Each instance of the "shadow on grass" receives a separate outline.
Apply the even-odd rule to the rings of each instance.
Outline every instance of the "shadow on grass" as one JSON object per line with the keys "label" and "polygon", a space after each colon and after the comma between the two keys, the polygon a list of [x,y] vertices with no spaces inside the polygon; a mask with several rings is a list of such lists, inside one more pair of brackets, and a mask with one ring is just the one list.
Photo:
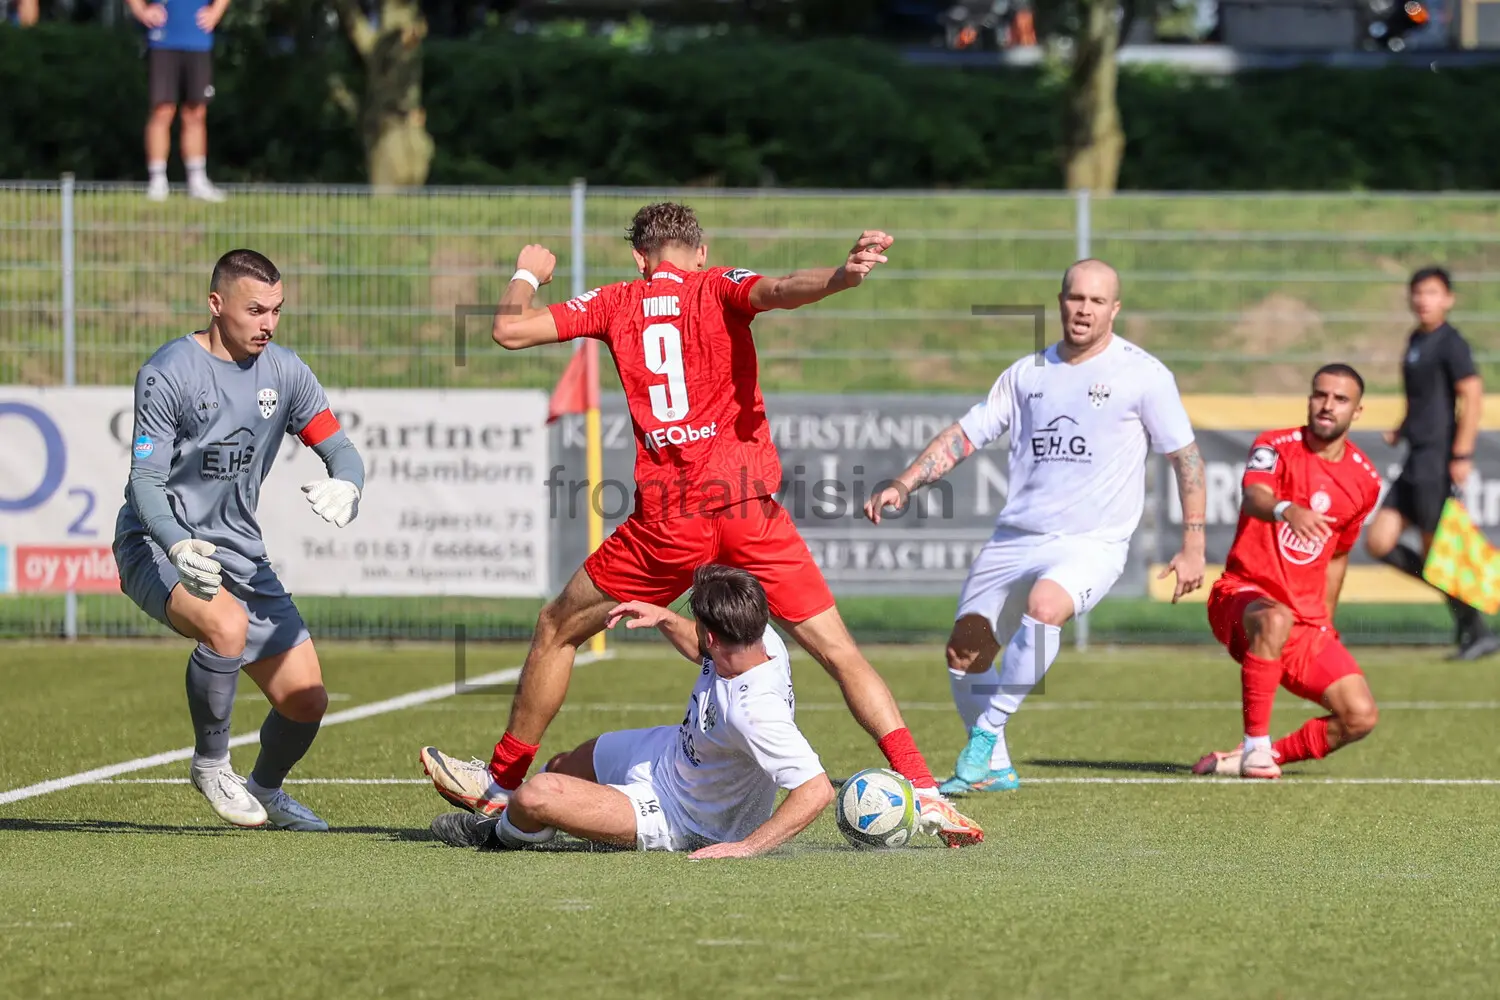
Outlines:
{"label": "shadow on grass", "polygon": [[1029,766],[1051,768],[1088,769],[1163,774],[1184,774],[1191,773],[1191,765],[1178,762],[1113,760],[1049,759],[1030,759],[1024,763]]}
{"label": "shadow on grass", "polygon": [[[0,817],[0,832],[125,834],[134,833],[181,836],[217,837],[257,833],[281,833],[271,827],[258,830],[244,830],[229,826],[176,825],[143,823],[120,820],[90,819],[69,819],[49,820]],[[327,833],[332,834],[379,835],[391,841],[431,841],[435,839],[428,829],[394,828],[367,826],[334,826]]]}

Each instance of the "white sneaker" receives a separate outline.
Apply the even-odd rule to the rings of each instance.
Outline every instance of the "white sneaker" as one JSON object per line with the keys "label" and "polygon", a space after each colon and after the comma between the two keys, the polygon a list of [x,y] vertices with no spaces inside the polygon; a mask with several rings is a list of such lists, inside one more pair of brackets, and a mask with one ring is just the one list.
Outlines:
{"label": "white sneaker", "polygon": [[1240,777],[1247,778],[1273,780],[1279,779],[1282,772],[1276,761],[1274,752],[1268,747],[1258,747],[1244,751],[1240,763]]}
{"label": "white sneaker", "polygon": [[151,178],[148,184],[147,195],[148,200],[155,202],[161,202],[168,199],[170,191],[168,180],[165,176]]}
{"label": "white sneaker", "polygon": [[282,788],[263,790],[257,788],[249,793],[263,806],[271,824],[281,829],[297,832],[327,832],[330,826],[309,808],[292,797]]}
{"label": "white sneaker", "polygon": [[188,184],[188,193],[190,197],[199,200],[216,203],[224,202],[227,196],[223,191],[211,183],[206,177],[200,180],[190,180]]}
{"label": "white sneaker", "polygon": [[226,821],[238,827],[253,828],[265,825],[269,818],[265,807],[246,789],[246,780],[234,772],[228,762],[202,767],[195,765],[190,768],[190,781],[203,794],[216,814]]}

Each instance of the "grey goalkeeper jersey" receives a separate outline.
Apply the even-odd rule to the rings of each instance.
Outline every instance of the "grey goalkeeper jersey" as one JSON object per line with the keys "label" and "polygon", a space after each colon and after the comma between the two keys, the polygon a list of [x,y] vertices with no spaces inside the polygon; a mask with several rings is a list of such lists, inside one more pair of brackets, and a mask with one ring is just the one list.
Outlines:
{"label": "grey goalkeeper jersey", "polygon": [[[294,352],[271,342],[259,356],[243,364],[218,358],[189,335],[163,344],[140,369],[135,383],[131,475],[115,534],[149,533],[163,549],[191,536],[216,545],[216,557],[229,575],[247,581],[267,555],[256,513],[261,487],[287,434],[299,434],[307,445],[320,445],[334,435],[343,438],[318,379]],[[142,482],[159,484],[163,476],[172,518],[154,517],[131,500],[142,495]]]}

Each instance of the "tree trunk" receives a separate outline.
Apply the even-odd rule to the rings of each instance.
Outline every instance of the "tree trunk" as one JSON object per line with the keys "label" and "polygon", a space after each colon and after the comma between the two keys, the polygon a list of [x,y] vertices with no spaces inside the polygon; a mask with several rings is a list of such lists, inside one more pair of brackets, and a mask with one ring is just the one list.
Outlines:
{"label": "tree trunk", "polygon": [[370,183],[376,189],[419,187],[426,183],[435,146],[426,129],[421,90],[422,48],[427,26],[418,0],[382,0],[378,27],[365,18],[353,0],[338,0],[339,13],[346,32],[365,68],[365,90],[358,112]]}
{"label": "tree trunk", "polygon": [[1074,41],[1073,63],[1068,81],[1064,123],[1065,133],[1066,183],[1070,190],[1087,189],[1101,194],[1115,191],[1125,141],[1116,98],[1118,26],[1114,16],[1116,0],[1080,0],[1081,25]]}

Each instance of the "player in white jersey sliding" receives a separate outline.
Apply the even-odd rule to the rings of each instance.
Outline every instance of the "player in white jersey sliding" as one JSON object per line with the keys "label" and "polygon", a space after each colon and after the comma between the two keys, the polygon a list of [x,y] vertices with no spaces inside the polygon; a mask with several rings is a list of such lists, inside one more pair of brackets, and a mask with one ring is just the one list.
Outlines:
{"label": "player in white jersey sliding", "polygon": [[[681,724],[606,733],[550,760],[544,770],[514,790],[499,817],[463,812],[440,815],[432,824],[433,833],[452,846],[487,846],[515,849],[546,843],[560,830],[588,841],[660,851],[692,850],[693,859],[747,857],[769,852],[802,832],[834,799],[834,790],[817,756],[796,726],[788,653],[780,637],[770,628],[767,596],[759,581],[745,570],[711,564],[696,570],[690,600],[695,622],[645,602],[625,602],[609,611],[608,626],[628,619],[627,628],[657,627],[684,656],[702,666]],[[775,807],[777,788],[789,790],[784,802]]]}
{"label": "player in white jersey sliding", "polygon": [[1151,355],[1112,332],[1120,306],[1118,274],[1101,260],[1082,260],[1066,270],[1059,299],[1063,335],[1060,342],[1014,363],[997,379],[987,398],[934,438],[910,467],[866,504],[865,513],[877,525],[884,511],[904,507],[914,489],[936,481],[971,453],[1009,432],[1009,494],[993,535],[975,559],[963,587],[946,653],[953,698],[969,735],[951,779],[939,787],[945,793],[1010,790],[1019,786],[1005,740],[1005,725],[1057,657],[1064,623],[1096,605],[1116,582],[1125,566],[1129,540],[1143,513],[1147,449],[1167,454],[1175,469],[1184,517],[1183,546],[1161,575],[1176,574],[1174,601],[1201,586],[1204,577],[1206,496],[1203,463],[1171,372]]}

